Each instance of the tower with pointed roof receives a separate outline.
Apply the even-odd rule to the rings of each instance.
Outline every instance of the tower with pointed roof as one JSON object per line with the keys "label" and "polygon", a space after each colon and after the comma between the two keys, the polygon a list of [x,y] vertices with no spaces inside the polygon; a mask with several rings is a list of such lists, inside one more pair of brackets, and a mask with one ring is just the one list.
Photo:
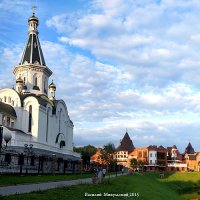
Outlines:
{"label": "tower with pointed roof", "polygon": [[[28,33],[28,37],[25,48],[20,61],[19,65],[18,65],[14,68],[13,72],[16,77],[16,80],[20,79],[19,78],[23,80],[23,85],[24,85],[26,89],[26,93],[43,94],[48,96],[48,80],[49,78],[52,74],[52,72],[46,65],[41,46],[40,44],[38,35],[39,33],[37,28],[39,24],[39,20],[38,19],[35,15],[35,11],[33,11],[33,15],[28,19],[29,28]],[[22,92],[21,88],[16,83],[16,90],[20,93]]]}
{"label": "tower with pointed roof", "polygon": [[123,138],[120,142],[120,144],[117,148],[116,158],[119,165],[120,164],[126,166],[127,164],[128,158],[128,154],[134,150],[135,148],[131,139],[130,138],[130,137],[127,131],[126,132]]}
{"label": "tower with pointed roof", "polygon": [[126,132],[123,138],[120,142],[120,144],[117,149],[117,151],[127,151],[129,153],[134,150],[135,147],[134,146],[132,140],[131,140],[129,135],[127,131]]}
{"label": "tower with pointed roof", "polygon": [[185,154],[191,154],[195,153],[194,149],[191,144],[190,142],[189,142],[186,148],[185,149],[184,155]]}

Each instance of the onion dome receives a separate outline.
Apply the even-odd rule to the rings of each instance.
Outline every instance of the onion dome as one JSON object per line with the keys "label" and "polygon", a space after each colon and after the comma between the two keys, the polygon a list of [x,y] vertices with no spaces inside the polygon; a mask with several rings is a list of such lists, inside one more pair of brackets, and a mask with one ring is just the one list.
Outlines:
{"label": "onion dome", "polygon": [[28,23],[34,22],[36,22],[34,23],[38,25],[39,23],[39,21],[37,17],[36,18],[34,14],[28,19]]}
{"label": "onion dome", "polygon": [[23,85],[23,81],[21,77],[19,77],[16,81],[16,83],[22,83]]}
{"label": "onion dome", "polygon": [[56,86],[53,82],[53,79],[50,85],[49,84],[49,89],[53,89],[56,90]]}
{"label": "onion dome", "polygon": [[28,19],[29,26],[32,22],[33,23],[37,25],[39,24],[39,21],[37,17],[35,17],[35,12],[36,6],[34,6],[32,7],[32,11],[33,15]]}

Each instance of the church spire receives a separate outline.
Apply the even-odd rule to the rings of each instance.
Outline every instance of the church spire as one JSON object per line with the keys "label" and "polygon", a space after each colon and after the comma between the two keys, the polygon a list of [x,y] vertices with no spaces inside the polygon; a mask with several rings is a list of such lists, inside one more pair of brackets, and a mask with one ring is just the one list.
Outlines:
{"label": "church spire", "polygon": [[20,65],[27,64],[34,64],[38,65],[45,66],[45,62],[44,58],[40,44],[38,36],[39,32],[38,32],[37,28],[39,24],[39,20],[38,19],[35,15],[35,6],[33,6],[32,10],[33,14],[32,15],[28,20],[29,27],[28,34],[28,40],[22,57],[20,63]]}
{"label": "church spire", "polygon": [[[52,75],[52,71],[46,66],[41,46],[40,44],[38,35],[39,33],[37,28],[39,24],[39,20],[38,19],[35,15],[35,7],[36,9],[35,5],[32,9],[32,15],[28,20],[29,27],[28,32],[28,39],[20,62],[19,65],[14,68],[13,72],[16,77],[16,81],[20,77],[23,81],[23,88],[26,88],[21,91],[21,93],[33,93],[38,95],[42,94],[48,96],[48,80],[51,75]],[[16,86],[17,92],[19,87],[19,85],[17,81]]]}

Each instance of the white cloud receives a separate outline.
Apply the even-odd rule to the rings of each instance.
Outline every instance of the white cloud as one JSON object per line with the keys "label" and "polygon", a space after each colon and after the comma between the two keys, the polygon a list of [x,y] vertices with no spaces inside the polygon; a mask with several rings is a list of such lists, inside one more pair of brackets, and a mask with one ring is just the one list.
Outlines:
{"label": "white cloud", "polygon": [[18,62],[19,64],[20,58],[20,57],[22,50],[23,49],[21,45],[17,45],[16,47],[10,48],[0,48],[0,82],[1,88],[6,86],[13,87],[15,84],[15,77],[12,71],[15,65],[16,66]]}
{"label": "white cloud", "polygon": [[[132,1],[108,1],[99,1],[93,1],[91,8],[82,13],[72,21],[73,25],[73,31],[69,32],[67,36],[65,35],[66,31],[59,27],[60,23],[62,28],[69,26],[61,20],[53,23],[55,17],[62,18],[63,15],[56,16],[48,20],[50,26],[54,26],[61,34],[60,41],[78,47],[89,50],[98,60],[102,60],[112,62],[121,66],[125,67],[135,81],[146,84],[160,85],[167,84],[171,81],[186,81],[191,84],[200,84],[195,80],[191,79],[191,75],[188,75],[188,71],[191,67],[198,66],[199,62],[197,50],[192,47],[196,46],[197,34],[200,29],[198,25],[194,27],[192,21],[197,20],[199,4],[197,1],[186,2],[181,1],[172,4],[166,1],[162,1],[158,3],[151,1],[132,2]],[[130,68],[134,66],[135,74]],[[143,78],[144,76],[144,81],[137,81]],[[149,76],[149,71],[153,73]],[[184,68],[180,71],[179,67]],[[185,62],[186,60],[191,62]],[[152,69],[148,69],[150,66]]]}

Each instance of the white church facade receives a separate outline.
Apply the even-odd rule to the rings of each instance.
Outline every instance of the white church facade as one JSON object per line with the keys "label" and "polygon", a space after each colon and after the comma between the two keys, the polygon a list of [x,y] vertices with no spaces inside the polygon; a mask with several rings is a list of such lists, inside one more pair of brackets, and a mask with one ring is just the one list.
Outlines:
{"label": "white church facade", "polygon": [[[48,86],[49,78],[52,74],[52,72],[46,65],[41,46],[39,41],[37,28],[40,22],[33,12],[33,14],[28,20],[29,27],[28,34],[28,39],[19,64],[14,68],[13,72],[16,78],[16,84],[15,88],[6,88],[0,89],[0,123],[3,127],[3,134],[10,134],[12,137],[8,144],[7,149],[2,151],[0,157],[0,172],[5,171],[18,172],[22,173],[24,169],[34,172],[34,169],[40,172],[49,172],[55,167],[58,172],[62,172],[70,169],[75,168],[74,163],[80,163],[80,154],[73,152],[73,123],[70,119],[65,101],[56,99],[56,86],[52,81]],[[46,167],[44,170],[44,164]],[[59,165],[56,167],[53,165]]]}

